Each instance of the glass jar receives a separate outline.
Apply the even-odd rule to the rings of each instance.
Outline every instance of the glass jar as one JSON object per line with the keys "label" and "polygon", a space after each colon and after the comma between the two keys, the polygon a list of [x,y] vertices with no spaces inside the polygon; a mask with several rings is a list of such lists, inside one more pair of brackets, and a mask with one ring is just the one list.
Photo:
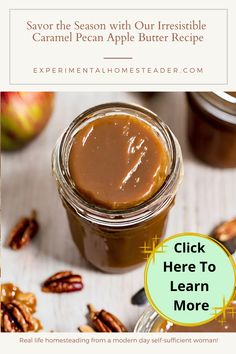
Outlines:
{"label": "glass jar", "polygon": [[235,93],[219,92],[189,92],[187,94],[189,106],[188,123],[188,133],[190,145],[196,157],[208,164],[216,167],[225,168],[236,167],[236,100]]}
{"label": "glass jar", "polygon": [[[159,240],[164,234],[169,211],[174,202],[175,196],[183,175],[183,168],[181,151],[177,140],[167,126],[152,112],[142,107],[123,103],[109,103],[94,107],[84,112],[74,120],[58,141],[54,149],[52,158],[53,172],[56,178],[59,194],[67,214],[73,239],[83,257],[96,267],[105,272],[119,273],[133,269],[145,261],[141,248],[146,243],[147,247],[152,247],[153,243],[157,244]],[[106,116],[110,116],[114,114],[123,114],[135,117],[149,124],[162,140],[165,145],[169,155],[170,161],[169,173],[164,183],[158,192],[148,200],[140,205],[131,208],[119,210],[109,210],[95,205],[83,199],[75,188],[69,174],[68,159],[73,139],[77,132],[92,121]]]}
{"label": "glass jar", "polygon": [[134,331],[135,332],[152,332],[152,329],[159,319],[161,319],[161,318],[157,312],[156,313],[150,305],[144,312],[139,319],[135,326]]}
{"label": "glass jar", "polygon": [[231,303],[230,308],[234,310],[226,312],[225,318],[221,315],[214,320],[205,324],[199,326],[191,327],[176,325],[162,318],[159,314],[154,311],[152,307],[148,307],[144,312],[138,321],[135,327],[134,332],[191,332],[236,332],[236,323],[235,319],[234,314],[236,310],[236,302],[235,300]]}

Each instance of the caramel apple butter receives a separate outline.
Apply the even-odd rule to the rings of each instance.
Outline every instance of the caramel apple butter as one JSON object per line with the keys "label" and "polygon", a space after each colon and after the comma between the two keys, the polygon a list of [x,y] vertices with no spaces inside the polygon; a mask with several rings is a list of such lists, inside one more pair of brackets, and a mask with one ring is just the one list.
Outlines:
{"label": "caramel apple butter", "polygon": [[170,322],[163,318],[157,313],[153,309],[152,307],[148,307],[144,312],[141,317],[138,321],[135,327],[134,332],[236,332],[236,302],[234,299],[226,310],[224,316],[223,314],[219,316],[210,322],[203,324],[199,326],[181,326]]}
{"label": "caramel apple butter", "polygon": [[236,92],[227,92],[228,94],[235,98],[236,98]]}
{"label": "caramel apple butter", "polygon": [[66,210],[73,239],[83,257],[96,267],[103,271],[116,273],[130,270],[142,264],[145,260],[142,248],[145,244],[151,247],[159,241],[165,231],[169,211],[174,202],[177,190],[183,174],[181,150],[177,141],[170,129],[152,112],[142,107],[121,103],[109,103],[89,109],[74,120],[58,142],[53,153],[53,171],[57,181],[59,194]]}
{"label": "caramel apple butter", "polygon": [[210,165],[222,168],[229,168],[236,167],[236,92],[189,92],[187,95],[189,104],[188,127],[188,133],[190,145],[194,154],[201,160]]}
{"label": "caramel apple butter", "polygon": [[234,303],[230,306],[232,307],[232,311],[226,311],[226,316],[224,320],[222,316],[221,316],[212,321],[202,325],[193,327],[181,326],[172,323],[160,318],[156,321],[151,330],[151,332],[236,332],[236,303]]}
{"label": "caramel apple butter", "polygon": [[126,209],[140,204],[148,199],[160,189],[166,179],[169,169],[169,157],[164,143],[150,126],[137,118],[126,115],[111,115],[111,116],[100,118],[88,124],[77,133],[73,139],[69,160],[69,169],[71,177],[79,193],[87,200],[97,205],[110,209]]}

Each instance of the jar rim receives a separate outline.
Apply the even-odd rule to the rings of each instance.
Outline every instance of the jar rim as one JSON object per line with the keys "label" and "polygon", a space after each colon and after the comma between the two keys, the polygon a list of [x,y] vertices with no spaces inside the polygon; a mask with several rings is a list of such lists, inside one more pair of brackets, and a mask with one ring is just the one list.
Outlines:
{"label": "jar rim", "polygon": [[232,96],[226,92],[222,91],[216,91],[214,92],[188,92],[193,98],[199,106],[212,116],[208,118],[216,119],[215,120],[229,124],[232,126],[236,126],[236,98]]}
{"label": "jar rim", "polygon": [[[58,140],[52,154],[52,169],[58,184],[60,194],[69,205],[82,217],[92,222],[108,226],[129,226],[148,219],[152,217],[168,206],[173,199],[183,176],[183,169],[181,149],[176,138],[167,125],[153,112],[141,106],[127,103],[115,102],[110,102],[93,107],[88,109],[76,117]],[[135,111],[137,115],[144,116],[150,120],[153,120],[162,133],[166,140],[170,149],[171,157],[170,171],[165,181],[159,190],[150,198],[146,201],[136,206],[130,208],[119,210],[109,210],[91,203],[80,196],[70,182],[68,169],[66,165],[68,162],[68,153],[65,149],[70,148],[69,143],[72,133],[77,132],[78,128],[84,125],[93,119],[98,119],[98,115],[104,116],[105,113],[111,115],[111,113],[116,114],[122,110],[125,110],[133,116]],[[123,115],[126,112],[122,111]]]}
{"label": "jar rim", "polygon": [[151,330],[156,321],[161,317],[151,306],[148,306],[144,311],[141,316],[138,320],[135,326],[134,331],[135,332],[151,332]]}
{"label": "jar rim", "polygon": [[[151,332],[152,329],[155,323],[160,319],[166,321],[166,320],[149,305],[144,311],[141,315],[141,316],[136,323],[135,327],[134,328],[134,332]],[[232,303],[235,304],[236,304],[236,300],[233,300]],[[169,323],[171,323],[173,322],[167,321]]]}

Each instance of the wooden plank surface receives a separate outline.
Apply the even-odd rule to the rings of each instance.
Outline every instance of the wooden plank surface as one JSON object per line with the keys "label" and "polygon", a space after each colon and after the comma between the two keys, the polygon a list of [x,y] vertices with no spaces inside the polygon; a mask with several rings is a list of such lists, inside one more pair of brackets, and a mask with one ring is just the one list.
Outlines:
{"label": "wooden plank surface", "polygon": [[[66,217],[57,193],[56,186],[51,173],[51,152],[57,139],[73,118],[87,108],[97,104],[112,101],[122,101],[138,103],[153,109],[170,127],[176,135],[181,145],[184,159],[185,173],[184,180],[179,192],[175,205],[171,212],[166,235],[187,231],[207,233],[222,220],[236,216],[236,169],[226,170],[213,169],[195,160],[190,151],[186,139],[186,105],[184,93],[157,93],[149,102],[139,94],[115,92],[111,93],[57,93],[56,108],[52,118],[47,127],[40,136],[27,147],[18,153],[2,153],[2,237],[3,241],[2,258],[2,280],[15,283],[24,291],[32,291],[37,295],[38,303],[37,317],[41,319],[45,331],[75,332],[78,326],[86,323],[86,303],[92,303],[98,308],[104,308],[119,316],[131,331],[145,307],[131,306],[130,297],[143,286],[143,268],[121,275],[111,275],[102,273],[93,269],[81,258],[71,239]],[[41,228],[39,235],[27,248],[14,252],[5,247],[4,243],[9,230],[19,217],[29,214],[33,207],[38,211]],[[58,295],[42,293],[40,289],[41,282],[54,272],[69,269],[83,276],[85,285],[84,290],[78,293]]]}

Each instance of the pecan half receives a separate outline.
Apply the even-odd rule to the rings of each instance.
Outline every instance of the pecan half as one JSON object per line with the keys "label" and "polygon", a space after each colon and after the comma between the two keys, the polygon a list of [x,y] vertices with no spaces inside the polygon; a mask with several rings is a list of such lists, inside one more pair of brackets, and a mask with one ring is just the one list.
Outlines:
{"label": "pecan half", "polygon": [[32,331],[36,332],[43,328],[39,320],[32,316],[36,310],[36,296],[32,293],[24,293],[17,287],[13,284],[9,283],[6,283],[1,285],[1,332],[25,332]]}
{"label": "pecan half", "polygon": [[11,231],[9,235],[8,242],[9,246],[14,250],[18,250],[27,245],[33,237],[37,234],[39,227],[39,225],[36,219],[36,212],[32,210],[32,215],[29,217],[25,217],[21,218]]}
{"label": "pecan half", "polygon": [[116,316],[102,309],[102,310],[98,311],[92,306],[94,305],[89,304],[88,307],[90,318],[93,325],[98,332],[128,332],[127,328],[124,325]]}
{"label": "pecan half", "polygon": [[11,314],[11,313],[3,302],[1,302],[1,332],[22,332],[22,331],[20,326]]}
{"label": "pecan half", "polygon": [[13,301],[5,305],[2,301],[1,306],[1,332],[26,332],[33,331],[35,332],[42,328],[39,321],[33,317],[29,308],[24,304],[18,301],[14,300]]}
{"label": "pecan half", "polygon": [[236,218],[235,218],[233,219],[232,219],[223,223],[217,227],[215,229],[213,232],[213,236],[219,241],[228,249],[230,253],[234,253],[236,249]]}
{"label": "pecan half", "polygon": [[42,291],[46,292],[57,293],[66,293],[70,292],[79,291],[83,289],[83,285],[82,278],[80,275],[73,274],[71,271],[63,271],[57,273],[50,277],[43,283],[42,287]]}

